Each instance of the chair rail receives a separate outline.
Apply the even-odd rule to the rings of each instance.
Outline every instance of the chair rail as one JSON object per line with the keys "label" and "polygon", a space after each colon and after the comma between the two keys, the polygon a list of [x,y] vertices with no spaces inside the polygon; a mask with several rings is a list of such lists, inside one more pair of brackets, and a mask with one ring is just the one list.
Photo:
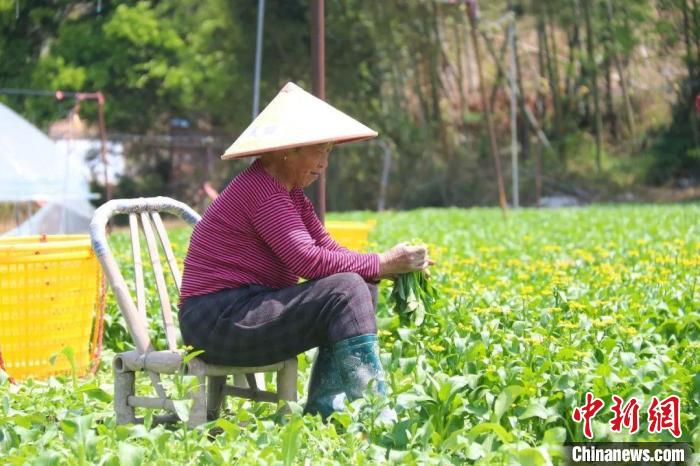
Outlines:
{"label": "chair rail", "polygon": [[111,200],[100,206],[94,213],[90,226],[90,232],[93,249],[98,257],[108,252],[106,233],[106,225],[111,217],[118,214],[139,213],[144,211],[153,212],[167,212],[176,215],[184,220],[191,225],[196,224],[202,217],[186,204],[171,198],[159,196],[158,197],[131,199],[117,199]]}

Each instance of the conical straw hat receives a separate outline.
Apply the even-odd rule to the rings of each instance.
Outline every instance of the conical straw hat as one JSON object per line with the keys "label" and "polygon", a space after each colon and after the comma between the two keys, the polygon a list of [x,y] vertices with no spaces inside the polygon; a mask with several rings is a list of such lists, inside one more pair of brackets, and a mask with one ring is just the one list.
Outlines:
{"label": "conical straw hat", "polygon": [[331,142],[337,144],[368,139],[376,137],[378,133],[302,89],[289,81],[277,95],[228,149],[221,158],[225,160],[246,157],[288,148]]}

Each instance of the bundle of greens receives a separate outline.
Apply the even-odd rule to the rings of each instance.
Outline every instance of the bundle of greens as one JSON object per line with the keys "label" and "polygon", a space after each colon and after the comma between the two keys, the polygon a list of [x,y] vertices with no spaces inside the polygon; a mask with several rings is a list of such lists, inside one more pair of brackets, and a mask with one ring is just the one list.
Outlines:
{"label": "bundle of greens", "polygon": [[396,279],[389,300],[389,304],[398,313],[401,325],[406,326],[413,322],[415,326],[419,326],[423,323],[426,313],[432,312],[432,306],[437,298],[437,292],[434,287],[430,284],[425,274],[421,271],[417,271],[398,275]]}

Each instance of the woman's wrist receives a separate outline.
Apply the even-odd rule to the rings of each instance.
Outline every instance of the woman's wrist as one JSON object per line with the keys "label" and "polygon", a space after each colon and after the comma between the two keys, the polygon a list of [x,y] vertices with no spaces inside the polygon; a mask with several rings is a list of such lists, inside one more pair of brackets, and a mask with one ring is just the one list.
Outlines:
{"label": "woman's wrist", "polygon": [[388,253],[378,253],[379,259],[379,274],[380,278],[385,278],[392,274],[391,267],[390,268],[391,259]]}

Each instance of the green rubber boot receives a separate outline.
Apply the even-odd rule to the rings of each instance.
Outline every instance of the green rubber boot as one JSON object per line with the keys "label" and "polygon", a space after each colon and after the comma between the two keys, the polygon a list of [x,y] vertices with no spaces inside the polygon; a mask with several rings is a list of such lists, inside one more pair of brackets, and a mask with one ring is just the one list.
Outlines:
{"label": "green rubber boot", "polygon": [[[359,399],[373,380],[373,390],[382,396],[386,396],[387,389],[379,353],[378,340],[376,334],[365,334],[339,341],[333,345],[333,356],[342,376],[345,392],[350,400]],[[395,423],[397,418],[396,412],[390,408],[385,408],[376,420],[385,423]]]}
{"label": "green rubber boot", "polygon": [[381,395],[386,395],[386,384],[384,380],[384,373],[379,356],[377,336],[373,334],[365,334],[339,341],[333,345],[333,355],[342,375],[345,391],[351,401],[360,398],[370,382],[374,379],[374,389]]}
{"label": "green rubber boot", "polygon": [[311,414],[320,414],[324,420],[335,411],[343,411],[346,398],[346,394],[343,387],[343,380],[333,355],[333,351],[331,347],[326,346],[319,348],[313,364],[309,384],[307,401],[304,412]]}

